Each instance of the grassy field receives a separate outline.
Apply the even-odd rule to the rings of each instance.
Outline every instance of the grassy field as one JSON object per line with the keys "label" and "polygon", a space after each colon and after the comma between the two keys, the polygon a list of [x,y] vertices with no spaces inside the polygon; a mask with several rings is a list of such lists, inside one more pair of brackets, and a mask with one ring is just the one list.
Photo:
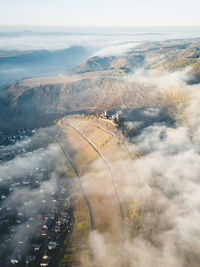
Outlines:
{"label": "grassy field", "polygon": [[[94,149],[73,129],[66,125],[68,123],[78,128],[87,138],[91,140],[107,159],[110,162],[114,161],[116,156],[121,152],[128,158],[128,154],[118,139],[110,134],[96,127],[99,126],[115,134],[116,129],[113,124],[91,116],[85,118],[81,118],[74,116],[67,117],[58,122],[58,125],[61,129],[64,135],[63,140],[66,138],[67,142],[63,143],[68,152],[75,163],[81,176],[81,180],[85,191],[91,204],[94,216],[96,228],[99,232],[107,232],[114,233],[120,226],[120,222],[118,221],[119,213],[119,208],[117,203],[110,176],[110,174],[105,164]],[[74,209],[75,223],[70,244],[67,248],[64,256],[59,266],[92,266],[92,255],[90,250],[89,241],[91,227],[88,208],[79,187],[77,183],[74,183],[74,189],[72,194],[74,199]],[[76,182],[78,179],[72,169],[73,168],[69,168],[68,175],[72,176]],[[105,193],[107,197],[105,199]]]}

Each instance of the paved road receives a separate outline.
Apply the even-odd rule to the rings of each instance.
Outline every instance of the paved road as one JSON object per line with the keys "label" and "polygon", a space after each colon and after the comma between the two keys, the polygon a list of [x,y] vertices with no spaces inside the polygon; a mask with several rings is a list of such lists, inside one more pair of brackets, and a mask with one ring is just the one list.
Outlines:
{"label": "paved road", "polygon": [[111,179],[113,184],[114,189],[117,200],[119,206],[121,218],[122,236],[122,250],[123,250],[125,239],[126,232],[125,221],[125,217],[123,208],[119,192],[113,172],[111,165],[109,163],[101,152],[92,141],[89,140],[79,129],[72,125],[68,123],[65,123],[65,125],[70,127],[76,131],[82,137],[97,153],[102,159],[104,162],[110,174]]}
{"label": "paved road", "polygon": [[78,169],[75,163],[69,155],[68,153],[61,143],[57,137],[54,137],[54,138],[59,145],[65,156],[70,163],[78,178],[80,188],[83,195],[88,208],[90,218],[91,228],[93,230],[95,230],[96,229],[95,224],[94,217],[92,209],[92,207],[85,191],[82,184],[81,177],[79,173]]}
{"label": "paved road", "polygon": [[[126,232],[125,221],[125,217],[123,208],[119,192],[118,188],[113,172],[112,168],[110,164],[107,160],[102,153],[91,140],[90,140],[77,128],[71,124],[66,122],[63,124],[65,125],[72,128],[75,131],[91,146],[102,159],[104,162],[110,174],[111,179],[114,189],[117,201],[119,206],[121,219],[122,238],[122,243],[121,250],[122,248],[121,259],[121,267],[124,267],[124,261],[125,263],[124,256],[124,247]],[[74,162],[71,163],[75,171],[76,168],[76,173],[80,180],[80,176],[78,176],[77,169]],[[109,133],[112,133],[105,129],[103,129]],[[112,134],[113,135],[116,137],[118,137],[116,135]],[[67,155],[66,153],[66,156],[68,159]],[[70,162],[70,157],[69,160]]]}
{"label": "paved road", "polygon": [[[60,147],[63,152],[64,155],[70,163],[76,174],[78,178],[79,184],[79,186],[84,197],[86,204],[88,208],[89,214],[90,219],[91,229],[94,230],[96,229],[94,217],[92,209],[92,207],[85,191],[83,187],[80,175],[77,167],[75,163],[69,155],[68,153],[61,143],[58,138],[54,136],[54,138]],[[92,267],[96,267],[95,262],[94,255],[91,255]],[[70,237],[71,239],[71,236]]]}

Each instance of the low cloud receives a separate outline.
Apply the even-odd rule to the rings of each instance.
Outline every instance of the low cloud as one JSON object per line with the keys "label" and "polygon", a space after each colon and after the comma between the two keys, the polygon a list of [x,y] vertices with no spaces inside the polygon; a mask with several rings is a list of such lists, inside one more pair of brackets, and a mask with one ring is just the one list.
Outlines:
{"label": "low cloud", "polygon": [[[126,238],[123,244],[124,250],[119,253],[121,246],[119,232],[122,228],[118,228],[117,232],[112,233],[106,232],[103,234],[96,232],[91,232],[91,246],[96,257],[97,266],[120,266],[121,257],[124,257],[125,266],[137,266],[146,267],[151,265],[162,266],[198,266],[200,260],[198,251],[200,236],[200,228],[198,222],[200,218],[199,205],[199,195],[200,189],[199,182],[200,164],[199,143],[194,143],[190,136],[190,129],[184,127],[172,128],[160,125],[155,125],[147,128],[137,137],[133,139],[134,147],[133,151],[144,155],[128,164],[120,158],[112,163],[119,188],[122,203],[126,218]],[[117,221],[120,222],[120,216]],[[116,220],[111,223],[116,223]]]}
{"label": "low cloud", "polygon": [[95,53],[93,56],[105,57],[106,56],[120,56],[128,52],[132,49],[139,45],[139,43],[128,43],[124,44],[116,44],[111,46],[107,46],[101,50]]}
{"label": "low cloud", "polygon": [[[199,108],[200,99],[199,86],[188,86],[184,80],[188,73],[183,71],[164,75],[159,79],[156,73],[149,73],[145,82],[155,83],[158,89],[168,88],[167,83],[170,87],[180,91],[189,90],[190,96],[183,109],[179,110],[178,120],[174,117],[174,124],[169,125],[168,121],[159,122],[154,119],[159,113],[159,108],[150,108],[144,109],[144,115],[149,117],[152,122],[141,129],[140,134],[129,136],[130,141],[128,147],[136,157],[131,163],[126,151],[110,155],[110,162],[118,187],[125,216],[125,239],[122,238],[121,217],[112,184],[109,180],[108,172],[100,159],[91,165],[90,170],[82,179],[84,186],[93,204],[95,219],[98,223],[104,220],[108,220],[110,224],[104,232],[96,230],[90,233],[90,244],[96,266],[114,267],[119,266],[141,267],[158,266],[168,266],[172,267],[199,266],[200,227],[198,223],[200,219],[199,200],[200,187],[199,183],[200,178],[199,121],[200,117]],[[127,129],[130,133],[133,127],[138,127],[138,122],[134,122],[134,117],[130,117],[126,122]],[[93,168],[98,168],[98,174],[92,172]]]}
{"label": "low cloud", "polygon": [[144,86],[151,86],[155,88],[157,88],[162,92],[164,91],[162,90],[179,89],[177,90],[185,89],[187,85],[186,84],[190,77],[189,74],[190,68],[185,69],[181,71],[169,72],[162,72],[155,70],[148,70],[144,68],[141,68],[136,70],[133,74],[129,74],[126,78],[128,82],[133,82],[141,84]]}

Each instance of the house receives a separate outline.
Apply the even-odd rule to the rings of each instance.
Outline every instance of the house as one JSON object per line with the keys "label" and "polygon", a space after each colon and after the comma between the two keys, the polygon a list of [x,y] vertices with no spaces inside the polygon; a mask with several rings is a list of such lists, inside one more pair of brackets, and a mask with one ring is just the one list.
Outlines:
{"label": "house", "polygon": [[45,256],[44,254],[43,259],[40,264],[40,266],[48,266],[49,264],[49,259],[51,258],[46,255]]}
{"label": "house", "polygon": [[47,236],[48,235],[48,231],[46,230],[41,230],[40,235],[43,236]]}
{"label": "house", "polygon": [[56,225],[55,228],[55,232],[59,233],[61,231],[61,227],[58,225]]}
{"label": "house", "polygon": [[11,255],[10,262],[12,264],[18,264],[22,257],[21,252],[17,250],[18,251],[16,251]]}
{"label": "house", "polygon": [[40,266],[45,266],[43,267],[49,266],[49,259],[45,259],[41,261]]}
{"label": "house", "polygon": [[44,230],[48,230],[50,227],[52,222],[51,219],[46,219],[46,217],[41,228]]}
{"label": "house", "polygon": [[36,260],[36,256],[34,255],[32,256],[26,256],[25,258],[25,262],[28,264],[34,262]]}
{"label": "house", "polygon": [[58,246],[58,242],[54,241],[50,241],[48,245],[48,249],[50,250],[54,249]]}
{"label": "house", "polygon": [[39,251],[41,247],[41,244],[33,244],[33,248],[35,251]]}
{"label": "house", "polygon": [[67,212],[61,212],[61,216],[65,218],[67,218],[69,215],[69,213]]}

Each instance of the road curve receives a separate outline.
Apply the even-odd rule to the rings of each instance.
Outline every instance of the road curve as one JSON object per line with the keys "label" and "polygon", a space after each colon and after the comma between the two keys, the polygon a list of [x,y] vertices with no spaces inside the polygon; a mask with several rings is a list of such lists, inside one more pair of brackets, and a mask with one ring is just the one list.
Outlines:
{"label": "road curve", "polygon": [[115,180],[112,168],[109,163],[101,152],[96,146],[93,142],[92,142],[78,129],[69,123],[66,123],[65,121],[65,125],[70,127],[76,131],[87,143],[91,145],[91,146],[97,153],[102,159],[107,167],[108,171],[109,171],[110,175],[113,185],[116,196],[120,211],[121,219],[122,231],[122,235],[123,241],[124,243],[125,237],[125,217],[124,213],[120,196],[118,189],[118,187]]}
{"label": "road curve", "polygon": [[63,153],[67,159],[70,163],[72,167],[78,178],[79,184],[79,186],[84,197],[86,204],[88,208],[90,219],[91,229],[94,230],[96,229],[94,217],[92,209],[92,207],[85,191],[83,187],[80,175],[77,167],[75,163],[71,158],[66,150],[61,143],[58,138],[54,136],[54,138],[60,147]]}

